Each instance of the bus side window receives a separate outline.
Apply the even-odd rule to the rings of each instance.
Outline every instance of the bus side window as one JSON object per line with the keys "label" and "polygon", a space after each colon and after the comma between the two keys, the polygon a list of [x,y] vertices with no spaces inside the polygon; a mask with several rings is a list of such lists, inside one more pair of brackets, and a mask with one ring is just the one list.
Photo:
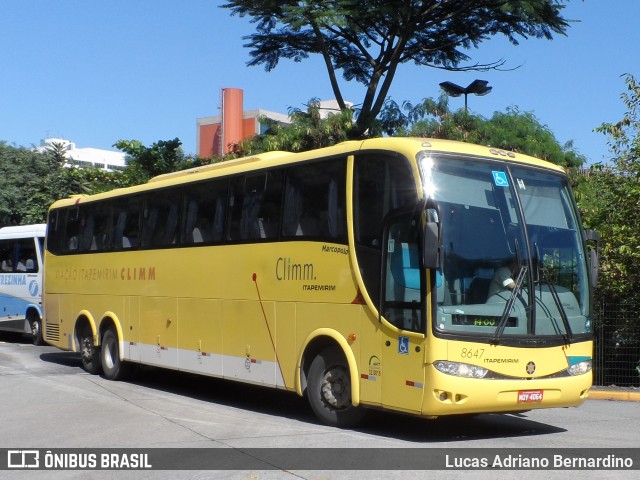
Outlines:
{"label": "bus side window", "polygon": [[63,247],[63,251],[71,253],[76,252],[78,248],[79,238],[78,239],[80,228],[80,213],[78,207],[75,207],[66,209],[66,223],[62,223],[66,225],[65,237],[66,244]]}
{"label": "bus side window", "polygon": [[177,228],[179,220],[178,205],[177,203],[174,203],[169,206],[168,213],[164,227],[164,234],[161,238],[163,239],[163,245],[168,245],[175,244],[176,240]]}
{"label": "bus side window", "polygon": [[94,219],[92,215],[84,209],[82,213],[83,219],[81,226],[81,229],[79,233],[78,250],[81,252],[85,252],[89,250],[92,242],[93,237]]}
{"label": "bus side window", "polygon": [[115,250],[136,248],[139,244],[140,234],[140,211],[141,201],[140,197],[127,197],[119,201],[114,203],[114,232],[112,245]]}
{"label": "bus side window", "polygon": [[244,200],[244,177],[236,177],[231,180],[230,184],[228,204],[229,206],[229,216],[226,235],[228,240],[232,241],[236,241],[240,239],[240,223],[243,210]]}
{"label": "bus side window", "polygon": [[233,241],[246,241],[272,239],[277,237],[280,220],[282,185],[282,171],[276,170],[233,179],[229,198],[230,214],[228,238]]}
{"label": "bus side window", "polygon": [[264,193],[258,214],[258,230],[262,239],[272,239],[277,238],[280,221],[282,202],[282,170],[276,170],[267,172],[267,179]]}
{"label": "bus side window", "polygon": [[34,259],[36,258],[35,247],[34,241],[30,237],[25,239],[20,239],[15,242],[17,264],[15,264],[15,271],[22,272],[33,272],[37,271]]}
{"label": "bus side window", "polygon": [[202,243],[203,239],[202,230],[200,224],[198,224],[198,216],[199,204],[197,200],[193,199],[187,202],[187,207],[185,227],[184,231],[183,242],[188,244],[193,243]]}
{"label": "bus side window", "polygon": [[381,273],[381,258],[383,223],[389,212],[416,205],[417,193],[410,165],[404,158],[388,154],[364,154],[356,157],[354,177],[354,229],[356,248],[356,253],[364,282],[373,301],[379,306],[381,287],[380,281]]}
{"label": "bus side window", "polygon": [[188,245],[196,243],[204,243],[221,242],[224,222],[224,217],[227,192],[227,180],[218,180],[216,181],[209,181],[195,185],[186,192],[185,205],[185,223],[182,234],[183,243]]}
{"label": "bus side window", "polygon": [[294,176],[293,172],[289,172],[286,182],[285,191],[283,219],[283,235],[286,237],[300,236],[305,234],[301,224],[302,210],[303,210],[302,187],[299,180]]}
{"label": "bus side window", "polygon": [[179,209],[181,201],[181,189],[171,189],[148,194],[142,220],[142,230],[140,240],[142,248],[155,248],[173,245],[177,238],[179,219],[180,214]]}
{"label": "bus side window", "polygon": [[312,239],[329,240],[344,242],[345,226],[344,220],[345,198],[345,171],[343,158],[317,163],[291,167],[287,169],[287,177],[285,189],[283,228],[282,233],[284,237],[304,237]]}
{"label": "bus side window", "polygon": [[421,287],[422,280],[419,257],[417,219],[408,220],[409,216],[404,216],[397,222],[390,225],[385,251],[386,255],[383,313],[386,319],[398,328],[420,332],[424,331],[422,310]]}
{"label": "bus side window", "polygon": [[0,242],[1,269],[3,273],[13,272],[14,270],[15,245],[15,240],[4,240]]}
{"label": "bus side window", "polygon": [[[62,249],[61,244],[62,236],[59,228],[59,217],[63,217],[63,210],[56,209],[49,211],[47,221],[47,249],[54,254],[60,253]],[[45,250],[42,248],[41,252]]]}
{"label": "bus side window", "polygon": [[78,252],[85,253],[93,251],[102,250],[108,247],[107,239],[110,226],[110,207],[108,202],[106,203],[88,203],[80,206],[79,212],[80,226],[78,233],[78,243],[77,248]]}

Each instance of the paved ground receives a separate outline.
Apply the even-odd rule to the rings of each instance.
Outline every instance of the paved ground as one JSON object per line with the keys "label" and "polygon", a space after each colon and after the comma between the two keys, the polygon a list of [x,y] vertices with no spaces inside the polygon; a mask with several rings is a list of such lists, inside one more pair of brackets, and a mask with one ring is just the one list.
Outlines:
{"label": "paved ground", "polygon": [[[389,451],[412,455],[438,450],[453,455],[464,451],[479,455],[482,449],[529,453],[542,449],[552,449],[553,453],[583,452],[590,449],[605,449],[619,454],[632,447],[638,456],[640,406],[638,389],[594,388],[589,400],[578,408],[538,410],[512,415],[488,415],[432,420],[373,411],[366,422],[358,428],[343,430],[327,427],[316,420],[305,401],[290,393],[152,368],[127,382],[113,382],[83,372],[77,354],[61,351],[49,346],[35,347],[24,341],[8,338],[4,344],[0,335],[0,448],[70,449],[83,453],[88,449],[125,448],[138,450],[162,448],[174,454],[181,449],[223,449],[231,456],[241,454],[249,461],[247,449],[310,449],[320,455],[337,448],[344,457],[350,450],[373,455],[389,455]],[[341,480],[377,479],[406,480],[425,478],[472,478],[476,480],[558,478],[579,476],[584,479],[637,478],[633,471],[522,471],[514,469],[461,471],[403,469],[399,459],[397,468],[385,471],[268,469],[179,471],[163,470],[127,472],[103,471],[34,471],[29,473],[0,471],[0,478],[88,479],[133,478],[177,480],[196,478]],[[353,458],[343,458],[340,465],[349,465]]]}

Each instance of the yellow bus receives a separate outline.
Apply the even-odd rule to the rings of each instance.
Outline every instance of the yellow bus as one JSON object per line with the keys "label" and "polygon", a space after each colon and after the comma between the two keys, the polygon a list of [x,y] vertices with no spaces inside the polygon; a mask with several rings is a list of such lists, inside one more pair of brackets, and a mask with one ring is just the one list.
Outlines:
{"label": "yellow bus", "polygon": [[306,396],[318,418],[329,425],[348,426],[358,421],[366,408],[382,408],[426,417],[487,412],[512,412],[539,408],[576,406],[584,402],[592,382],[591,281],[596,255],[590,256],[567,178],[561,167],[526,156],[487,147],[433,139],[388,138],[349,142],[304,153],[272,152],[156,177],[144,185],[58,201],[50,207],[47,230],[44,295],[44,340],[62,349],[80,351],[84,369],[113,380],[122,379],[133,364],[144,364],[284,389]]}

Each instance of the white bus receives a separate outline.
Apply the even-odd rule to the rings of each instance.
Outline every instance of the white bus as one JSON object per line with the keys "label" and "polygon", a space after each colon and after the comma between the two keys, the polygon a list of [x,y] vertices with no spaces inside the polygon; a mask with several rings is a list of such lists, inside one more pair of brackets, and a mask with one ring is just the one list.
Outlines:
{"label": "white bus", "polygon": [[39,345],[44,343],[42,335],[42,285],[43,249],[46,224],[34,224],[36,225],[14,226],[0,228],[0,330],[5,331],[31,333],[34,344]]}

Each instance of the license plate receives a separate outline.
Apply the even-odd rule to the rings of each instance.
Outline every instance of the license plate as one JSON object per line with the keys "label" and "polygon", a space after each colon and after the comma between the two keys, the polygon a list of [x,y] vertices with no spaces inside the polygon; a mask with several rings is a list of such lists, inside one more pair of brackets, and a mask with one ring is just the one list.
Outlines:
{"label": "license plate", "polygon": [[530,403],[541,402],[543,399],[543,390],[524,390],[522,391],[518,391],[518,403]]}

